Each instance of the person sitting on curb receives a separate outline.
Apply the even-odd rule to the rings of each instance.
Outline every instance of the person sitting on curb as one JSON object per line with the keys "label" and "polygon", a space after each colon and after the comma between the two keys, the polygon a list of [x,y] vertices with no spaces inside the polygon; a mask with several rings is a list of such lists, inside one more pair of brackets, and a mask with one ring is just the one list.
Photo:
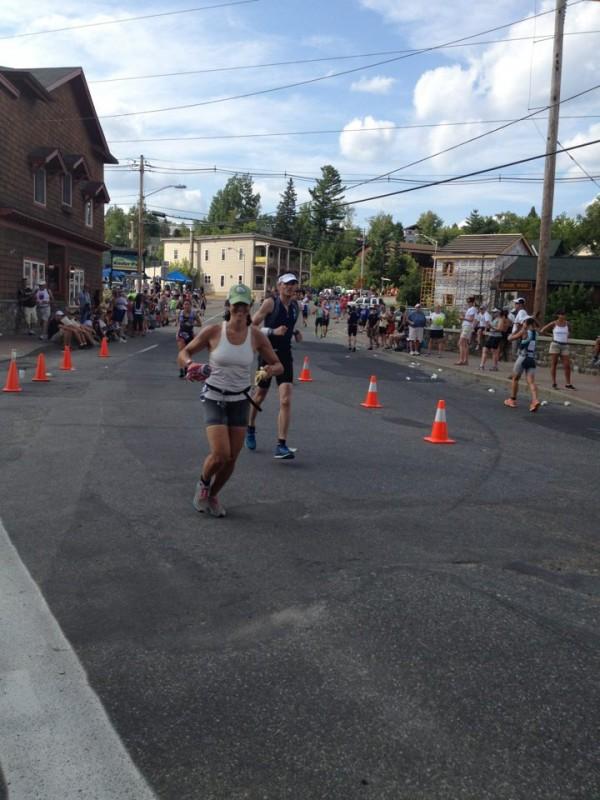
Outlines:
{"label": "person sitting on curb", "polygon": [[515,409],[520,377],[525,373],[531,396],[531,402],[529,408],[530,412],[536,412],[540,406],[535,381],[535,375],[536,367],[535,354],[537,335],[537,323],[534,317],[529,317],[523,321],[519,330],[509,336],[509,340],[517,342],[517,358],[514,365],[511,386],[511,396],[504,401],[504,405]]}
{"label": "person sitting on curb", "polygon": [[[48,321],[47,332],[48,341],[52,341],[56,343],[61,343],[66,347],[70,347],[73,339],[75,339],[81,348],[87,346],[87,339],[84,333],[79,330],[80,326],[65,315],[63,311],[57,310]],[[66,318],[67,324],[63,323]]]}

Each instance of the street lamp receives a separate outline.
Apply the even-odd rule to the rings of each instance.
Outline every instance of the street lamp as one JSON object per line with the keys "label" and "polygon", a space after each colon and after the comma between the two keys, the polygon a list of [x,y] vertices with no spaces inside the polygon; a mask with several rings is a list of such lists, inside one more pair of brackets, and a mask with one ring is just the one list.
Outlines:
{"label": "street lamp", "polygon": [[246,265],[245,248],[236,248],[229,246],[225,249],[237,252],[241,252],[243,263],[243,282],[246,286]]}
{"label": "street lamp", "polygon": [[140,195],[138,213],[138,291],[141,291],[142,286],[143,268],[143,242],[144,238],[143,219],[145,204],[145,198],[162,191],[170,188],[179,189],[187,189],[186,185],[180,184],[163,186],[144,195],[143,186],[143,165],[140,172]]}

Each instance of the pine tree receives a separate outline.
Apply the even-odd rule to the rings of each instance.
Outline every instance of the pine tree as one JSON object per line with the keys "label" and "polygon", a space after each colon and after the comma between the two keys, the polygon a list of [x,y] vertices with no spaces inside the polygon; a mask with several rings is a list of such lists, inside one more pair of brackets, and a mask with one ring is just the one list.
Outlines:
{"label": "pine tree", "polygon": [[336,168],[330,165],[326,165],[321,168],[321,178],[317,180],[315,187],[309,190],[312,199],[311,204],[311,219],[314,245],[317,249],[330,236],[339,234],[341,230],[341,223],[345,216],[344,197],[345,187],[342,183],[340,174]]}
{"label": "pine tree", "polygon": [[296,239],[297,213],[296,208],[297,196],[292,178],[290,178],[279,203],[277,209],[273,229],[274,236],[292,241]]}

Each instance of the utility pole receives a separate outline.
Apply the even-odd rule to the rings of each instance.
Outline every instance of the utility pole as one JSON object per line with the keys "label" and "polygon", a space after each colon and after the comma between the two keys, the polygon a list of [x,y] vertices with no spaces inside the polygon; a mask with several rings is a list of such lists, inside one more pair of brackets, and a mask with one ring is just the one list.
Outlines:
{"label": "utility pole", "polygon": [[364,289],[364,271],[365,251],[366,229],[363,227],[362,236],[361,264],[360,269],[360,290]]}
{"label": "utility pole", "polygon": [[139,192],[138,223],[138,291],[142,291],[143,261],[144,231],[144,156],[141,154],[140,159],[139,173],[140,171]]}
{"label": "utility pole", "polygon": [[533,313],[539,323],[543,324],[546,310],[548,273],[555,179],[556,157],[560,107],[563,36],[567,0],[556,0],[554,40],[553,46],[550,103],[546,143],[546,152],[540,234]]}
{"label": "utility pole", "polygon": [[190,274],[192,282],[192,287],[195,288],[196,284],[194,273],[194,247],[193,224],[193,220],[190,223]]}

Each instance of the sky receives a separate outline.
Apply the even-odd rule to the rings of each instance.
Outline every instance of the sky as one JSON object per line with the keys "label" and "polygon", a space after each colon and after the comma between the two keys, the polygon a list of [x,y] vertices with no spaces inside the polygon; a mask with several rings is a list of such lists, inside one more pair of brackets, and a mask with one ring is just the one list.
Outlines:
{"label": "sky", "polygon": [[[105,179],[112,203],[127,208],[136,202],[139,180],[135,165],[142,153],[148,165],[145,184],[148,208],[185,218],[201,218],[232,171],[253,173],[263,212],[274,212],[289,175],[293,175],[300,203],[309,199],[308,190],[326,163],[337,167],[347,188],[345,199],[355,201],[544,153],[550,85],[555,0],[497,0],[493,3],[385,0],[172,0],[170,5],[151,2],[87,2],[36,0],[4,0],[0,23],[1,63],[10,67],[82,66],[111,151],[119,160],[119,167],[106,167]],[[432,209],[448,224],[460,223],[475,207],[483,214],[541,208],[543,159],[491,173],[484,182],[447,184],[354,204],[355,224],[364,225],[378,212],[388,213],[406,226],[415,223],[420,213]],[[566,15],[559,141],[565,147],[600,138],[600,87],[565,103],[565,99],[600,84],[600,1],[571,0]],[[600,144],[558,156],[554,213],[580,214],[600,192]],[[441,155],[434,154],[538,110],[539,119],[520,122]],[[162,188],[183,183],[186,189]]]}

